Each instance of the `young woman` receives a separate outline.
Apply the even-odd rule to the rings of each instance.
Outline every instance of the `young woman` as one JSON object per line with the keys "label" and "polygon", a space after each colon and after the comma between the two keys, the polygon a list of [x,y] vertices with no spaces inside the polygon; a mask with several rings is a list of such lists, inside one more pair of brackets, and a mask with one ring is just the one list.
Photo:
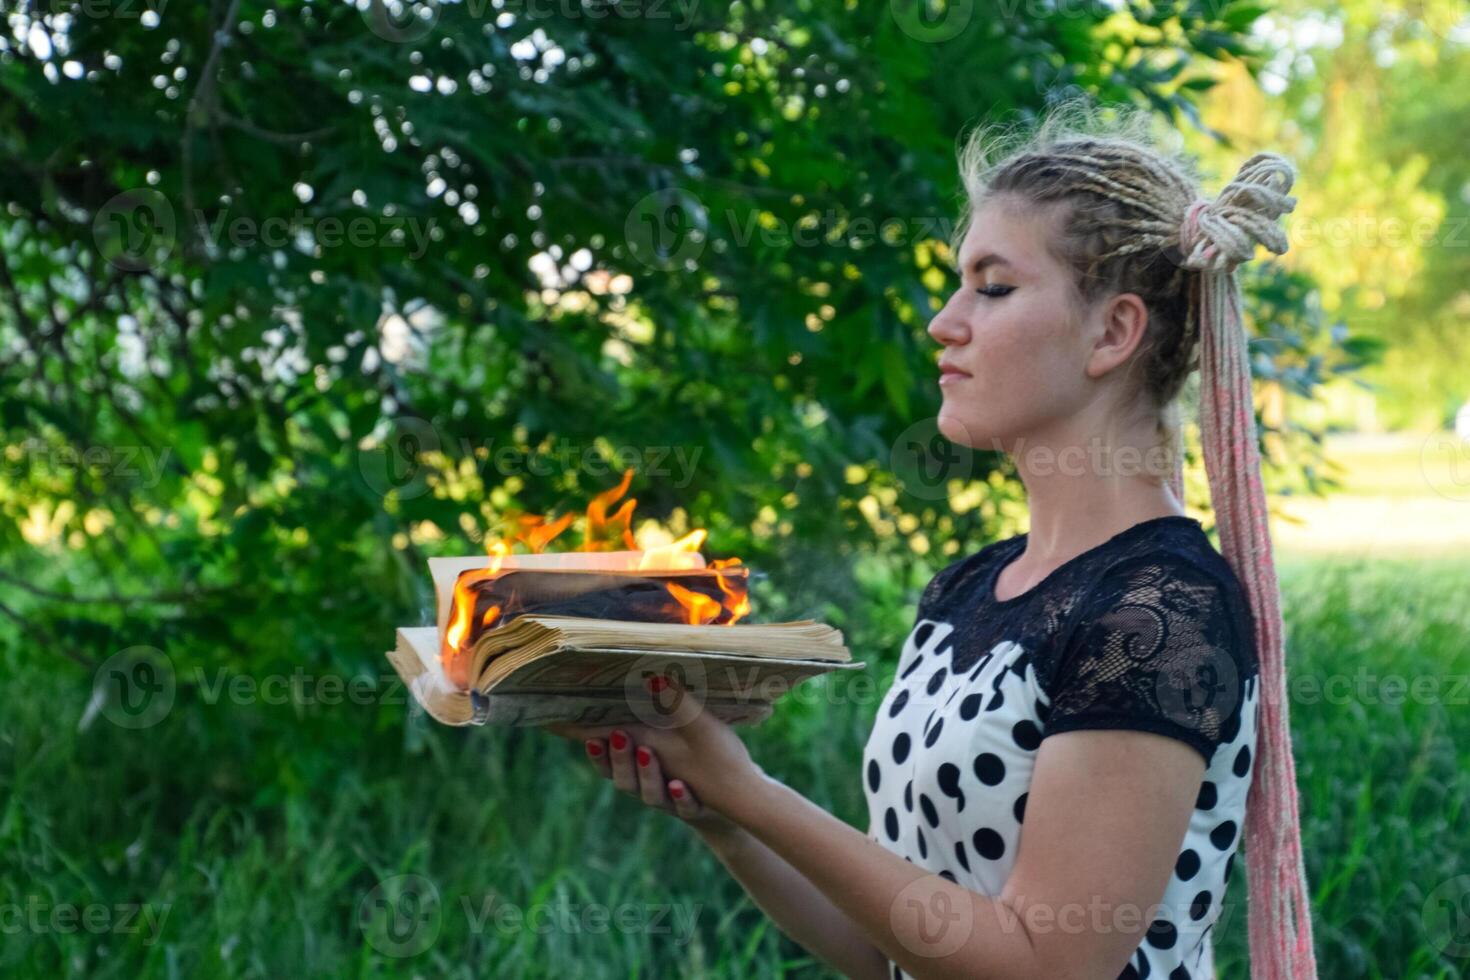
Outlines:
{"label": "young woman", "polygon": [[[621,789],[688,821],[764,911],[793,939],[850,977],[1085,978],[1214,978],[1212,928],[1229,920],[1223,896],[1243,837],[1248,839],[1250,949],[1255,980],[1298,980],[1315,974],[1284,688],[1280,613],[1263,497],[1235,267],[1262,245],[1279,255],[1288,245],[1276,219],[1293,208],[1291,165],[1272,154],[1253,156],[1214,202],[1201,199],[1188,166],[1149,141],[1147,117],[1129,112],[1109,126],[1085,110],[1079,120],[1060,112],[1008,151],[982,130],[961,155],[969,202],[956,259],[962,282],[928,327],[942,349],[940,431],[953,442],[1008,452],[1028,493],[1031,531],[992,544],[944,569],[928,584],[865,750],[862,773],[872,822],[864,835],[763,773],[730,727],[693,709],[679,726],[559,731],[585,738],[589,760]],[[1183,508],[1177,397],[1194,367],[1200,367],[1200,437],[1223,556]]]}

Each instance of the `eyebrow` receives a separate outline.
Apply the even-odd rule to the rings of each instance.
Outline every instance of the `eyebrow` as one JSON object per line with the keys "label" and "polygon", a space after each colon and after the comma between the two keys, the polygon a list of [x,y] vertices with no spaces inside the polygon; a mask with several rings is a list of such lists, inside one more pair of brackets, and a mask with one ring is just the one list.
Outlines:
{"label": "eyebrow", "polygon": [[1017,268],[1008,259],[997,253],[989,253],[978,258],[969,265],[968,270],[977,274],[992,265],[1004,265],[1013,268]]}

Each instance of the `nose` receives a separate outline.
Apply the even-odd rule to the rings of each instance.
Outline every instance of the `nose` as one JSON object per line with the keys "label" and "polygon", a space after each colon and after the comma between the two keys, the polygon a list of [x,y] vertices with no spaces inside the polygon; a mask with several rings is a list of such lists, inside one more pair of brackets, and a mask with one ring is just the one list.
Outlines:
{"label": "nose", "polygon": [[969,326],[958,310],[956,301],[961,291],[956,291],[937,314],[931,319],[926,332],[935,340],[946,347],[965,343],[969,338]]}

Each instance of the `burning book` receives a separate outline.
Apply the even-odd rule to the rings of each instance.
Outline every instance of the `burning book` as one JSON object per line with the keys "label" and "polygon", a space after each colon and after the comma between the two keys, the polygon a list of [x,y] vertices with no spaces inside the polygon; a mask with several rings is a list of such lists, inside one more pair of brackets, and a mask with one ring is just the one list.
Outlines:
{"label": "burning book", "polygon": [[[711,712],[731,723],[758,723],[771,715],[773,702],[794,685],[833,669],[857,669],[836,628],[810,620],[765,624],[742,623],[749,610],[748,569],[735,558],[707,564],[697,549],[705,534],[701,530],[662,548],[544,554],[540,550],[570,523],[569,517],[551,524],[533,516],[514,539],[493,544],[487,557],[430,559],[438,609],[436,626],[398,629],[396,649],[387,655],[420,704],[436,719],[447,724],[535,725],[556,722],[619,724],[650,719],[660,713],[644,685],[648,677],[672,675]],[[587,540],[631,544],[631,499],[610,519],[605,507],[626,492],[631,470],[618,488],[599,495],[588,508]],[[511,553],[516,541],[533,548],[530,554]]]}

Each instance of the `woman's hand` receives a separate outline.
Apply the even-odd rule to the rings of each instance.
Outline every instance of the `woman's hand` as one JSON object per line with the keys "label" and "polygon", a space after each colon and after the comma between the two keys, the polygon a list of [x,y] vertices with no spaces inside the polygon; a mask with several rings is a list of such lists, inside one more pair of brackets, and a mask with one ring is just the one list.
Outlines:
{"label": "woman's hand", "polygon": [[646,805],[672,813],[704,835],[713,836],[729,836],[740,828],[717,812],[703,804],[684,780],[666,776],[657,753],[648,745],[635,745],[630,735],[623,729],[612,730],[607,739],[592,737],[584,740],[586,752],[594,767],[603,777],[611,779],[617,788],[638,798]]}
{"label": "woman's hand", "polygon": [[561,724],[544,726],[555,734],[583,741],[588,759],[602,776],[611,779],[617,788],[639,798],[647,805],[672,813],[706,836],[731,834],[740,828],[723,814],[733,797],[764,775],[730,726],[702,708],[703,704],[675,682],[655,677],[649,688],[666,715],[658,725],[640,724],[589,727]]}

